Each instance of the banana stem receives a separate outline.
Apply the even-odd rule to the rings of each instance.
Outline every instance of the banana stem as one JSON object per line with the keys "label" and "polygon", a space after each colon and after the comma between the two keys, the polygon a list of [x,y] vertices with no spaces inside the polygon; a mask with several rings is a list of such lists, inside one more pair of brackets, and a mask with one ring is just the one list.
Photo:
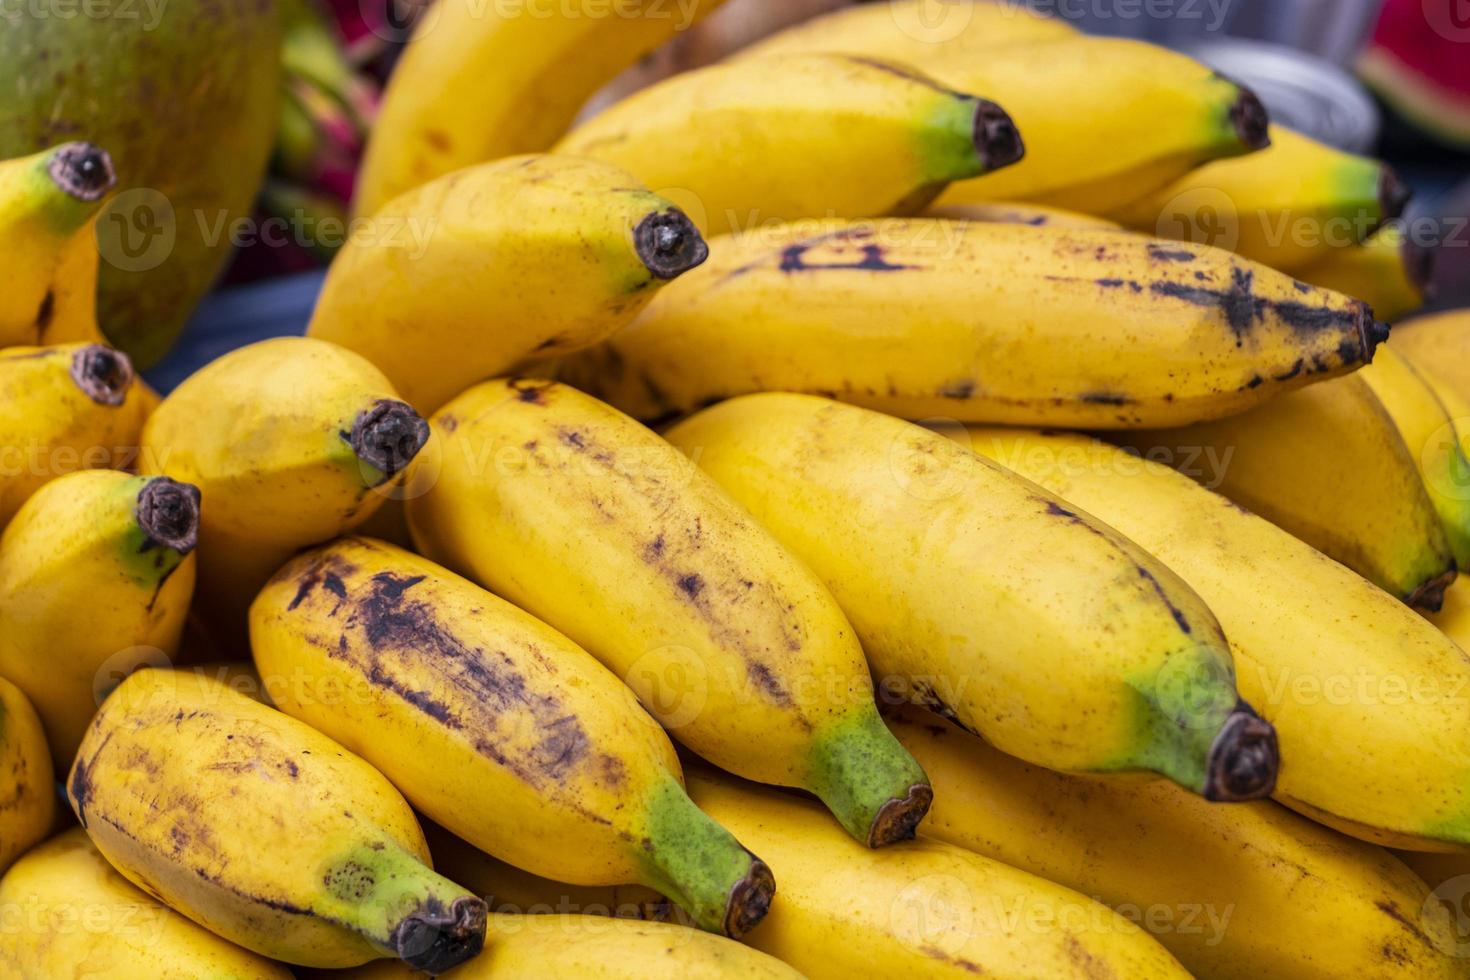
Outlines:
{"label": "banana stem", "polygon": [[1271,724],[1263,719],[1244,701],[1239,701],[1212,743],[1207,762],[1206,778],[1203,794],[1206,799],[1225,802],[1247,801],[1268,796],[1274,789],[1280,762],[1276,732]]}
{"label": "banana stem", "polygon": [[137,496],[136,518],[148,544],[169,548],[182,557],[193,551],[198,541],[201,493],[195,486],[159,476],[148,481]]}
{"label": "banana stem", "polygon": [[90,203],[98,201],[115,185],[116,179],[110,156],[107,152],[94,144],[83,142],[70,142],[57,147],[48,160],[47,171],[55,185],[69,196],[77,200]]}
{"label": "banana stem", "polygon": [[882,721],[876,710],[864,710],[838,723],[817,738],[811,760],[810,790],[819,797],[853,838],[873,848],[913,838],[932,801],[934,795],[923,770]]}
{"label": "banana stem", "polygon": [[350,445],[358,459],[377,470],[386,479],[396,475],[414,459],[429,437],[429,425],[412,407],[401,401],[384,399],[375,403],[373,407],[362,412],[355,418],[349,438]]}
{"label": "banana stem", "polygon": [[640,259],[653,275],[662,280],[671,280],[704,262],[708,256],[708,246],[689,218],[676,209],[670,208],[646,215],[634,229],[634,246]]}
{"label": "banana stem", "polygon": [[79,389],[96,403],[114,407],[123,405],[135,376],[129,357],[104,345],[92,344],[79,349],[73,356],[70,368],[70,376]]}

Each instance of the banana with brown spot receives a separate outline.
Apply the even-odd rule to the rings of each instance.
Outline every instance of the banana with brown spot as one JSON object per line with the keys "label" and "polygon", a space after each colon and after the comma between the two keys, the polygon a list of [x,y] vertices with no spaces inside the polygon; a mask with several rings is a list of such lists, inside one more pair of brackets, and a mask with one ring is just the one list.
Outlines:
{"label": "banana with brown spot", "polygon": [[45,838],[53,829],[56,807],[53,765],[41,721],[24,693],[8,680],[0,678],[0,770],[7,788],[0,802],[0,874],[28,849]]}

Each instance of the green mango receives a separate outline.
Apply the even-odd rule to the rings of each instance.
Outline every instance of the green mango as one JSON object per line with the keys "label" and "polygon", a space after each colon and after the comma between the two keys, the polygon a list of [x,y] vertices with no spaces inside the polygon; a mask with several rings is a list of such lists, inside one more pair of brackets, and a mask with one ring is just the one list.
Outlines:
{"label": "green mango", "polygon": [[280,105],[280,28],[274,0],[51,0],[0,6],[0,159],[25,155],[66,140],[89,140],[109,150],[119,177],[116,195],[96,223],[99,254],[98,320],[105,335],[143,367],[162,358],[230,255],[236,221],[248,217],[271,152]]}

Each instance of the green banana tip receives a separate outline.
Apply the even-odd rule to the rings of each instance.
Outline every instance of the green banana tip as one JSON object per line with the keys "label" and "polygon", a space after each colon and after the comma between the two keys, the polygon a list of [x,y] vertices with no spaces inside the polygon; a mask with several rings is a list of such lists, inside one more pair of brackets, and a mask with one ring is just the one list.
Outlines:
{"label": "green banana tip", "polygon": [[880,808],[870,829],[867,844],[871,849],[915,838],[919,824],[927,814],[933,801],[933,789],[927,783],[911,785],[905,797],[891,799]]}
{"label": "green banana tip", "polygon": [[1280,765],[1279,748],[1275,728],[1243,701],[1238,701],[1234,710],[1230,713],[1213,741],[1207,758],[1205,782],[1202,793],[1206,799],[1217,802],[1240,802],[1268,797],[1274,789]]}
{"label": "green banana tip", "polygon": [[973,143],[983,163],[985,172],[991,172],[1018,162],[1025,156],[1025,148],[1021,133],[1010,115],[999,105],[986,99],[978,99],[973,123]]}
{"label": "green banana tip", "polygon": [[78,349],[73,355],[70,367],[70,376],[79,389],[93,401],[104,406],[117,407],[124,404],[135,376],[133,366],[127,355],[101,344],[91,344]]}
{"label": "green banana tip", "polygon": [[70,196],[85,203],[99,201],[116,183],[116,176],[110,156],[105,150],[88,142],[71,142],[58,146],[48,161],[48,173],[57,187]]}
{"label": "green banana tip", "polygon": [[137,497],[136,519],[149,544],[169,548],[183,556],[193,551],[198,541],[201,496],[198,487],[166,477],[156,477],[147,482]]}
{"label": "green banana tip", "polygon": [[432,902],[406,918],[394,929],[391,938],[395,954],[411,967],[433,974],[444,972],[477,956],[483,948],[488,910],[485,901],[471,896],[457,899],[446,908],[437,902]]}

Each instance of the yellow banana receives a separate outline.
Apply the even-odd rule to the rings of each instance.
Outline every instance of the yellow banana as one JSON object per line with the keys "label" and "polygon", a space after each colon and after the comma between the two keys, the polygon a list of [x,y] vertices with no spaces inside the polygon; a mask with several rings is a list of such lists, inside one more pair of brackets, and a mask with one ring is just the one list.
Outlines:
{"label": "yellow banana", "polygon": [[1124,231],[1123,226],[1109,219],[1053,206],[1022,202],[981,201],[971,203],[949,204],[935,204],[926,209],[923,216],[951,220],[963,220],[1075,230],[1112,231]]}
{"label": "yellow banana", "polygon": [[1328,146],[1282,126],[1272,126],[1270,148],[1247,157],[1217,161],[1201,167],[1112,215],[1130,226],[1157,236],[1219,246],[1283,271],[1295,272],[1362,242],[1384,222],[1399,217],[1410,193],[1389,168],[1377,161]]}
{"label": "yellow banana", "polygon": [[1442,608],[1427,616],[1430,620],[1463,649],[1470,650],[1470,585],[1462,582],[1450,587],[1446,592]]}
{"label": "yellow banana", "polygon": [[62,476],[36,491],[0,536],[0,673],[24,691],[42,720],[55,767],[63,771],[70,765],[84,732],[106,690],[138,665],[166,661],[176,654],[193,589],[200,498],[197,488],[165,478],[136,477],[112,470],[88,470]]}
{"label": "yellow banana", "polygon": [[1437,505],[1421,477],[1419,444],[1408,441],[1391,406],[1381,402],[1368,378],[1389,359],[1386,347],[1379,347],[1373,364],[1352,375],[1293,391],[1241,415],[1176,429],[1117,433],[1114,439],[1143,457],[1168,464],[1296,536],[1412,606],[1434,609],[1456,574],[1458,553],[1453,550]]}
{"label": "yellow banana", "polygon": [[383,370],[408,402],[427,414],[471,384],[503,372],[525,359],[570,351],[595,344],[628,323],[663,283],[704,261],[708,248],[687,218],[667,200],[640,187],[628,173],[598,162],[546,156],[509,158],[445,176],[387,204],[370,221],[372,233],[348,244],[334,260],[309,327],[308,335],[340,344],[367,357]]}
{"label": "yellow banana", "polygon": [[1229,648],[1208,608],[1176,576],[1122,536],[1030,483],[918,426],[854,407],[801,395],[761,394],[717,405],[679,424],[667,435],[822,578],[847,612],[885,692],[924,705],[978,733],[1003,751],[1052,768],[1081,771],[1150,770],[1213,800],[1242,800],[1269,794],[1278,766],[1273,733],[1236,694]]}
{"label": "yellow banana", "polygon": [[693,805],[683,791],[678,760],[668,739],[612,674],[558,632],[472,584],[407,551],[367,539],[347,538],[287,563],[261,593],[251,609],[251,636],[256,665],[263,678],[292,678],[271,696],[282,710],[316,727],[380,768],[428,816],[476,846],[537,874],[586,884],[645,883],[673,897],[705,928],[738,936],[761,921],[775,886],[765,866]]}
{"label": "yellow banana", "polygon": [[940,720],[906,709],[889,720],[894,731],[933,773],[939,790],[933,817],[923,832],[1099,899],[1144,927],[1194,974],[1221,980],[1334,980],[1339,977],[1448,978],[1464,975],[1452,954],[1456,935],[1443,910],[1425,907],[1428,890],[1404,866],[1376,847],[1346,838],[1265,800],[1229,808],[1211,805],[1161,780],[1127,780],[1063,775],[1027,765]]}
{"label": "yellow banana", "polygon": [[819,580],[677,450],[628,417],[565,385],[522,379],[477,385],[433,417],[439,448],[424,468],[428,492],[410,491],[409,522],[421,553],[469,576],[565,633],[619,675],[675,738],[722,768],[762,782],[805,788],[821,798],[854,837],[874,847],[911,837],[932,796],[922,772],[898,746],[879,720],[863,650],[837,603]]}
{"label": "yellow banana", "polygon": [[642,419],[668,418],[735,395],[764,390],[812,392],[909,418],[1100,428],[1180,425],[1240,412],[1305,383],[1348,372],[1365,363],[1388,332],[1362,303],[1327,291],[1301,288],[1290,278],[1215,248],[1176,245],[1125,233],[1049,229],[989,223],[913,219],[837,224],[818,232],[792,225],[764,234],[716,240],[714,260],[664,291],[627,331],[564,366],[563,378]]}
{"label": "yellow banana", "polygon": [[1116,527],[1173,569],[1208,602],[1229,636],[1241,692],[1276,727],[1284,760],[1275,798],[1310,817],[1364,840],[1423,850],[1464,849],[1470,839],[1470,657],[1399,601],[1265,520],[1249,514],[1170,469],[1087,437],[1001,429],[953,430],[950,436]]}
{"label": "yellow banana", "polygon": [[1433,251],[1419,247],[1397,224],[1389,224],[1375,232],[1360,245],[1338,249],[1298,271],[1297,275],[1302,281],[1361,299],[1370,305],[1378,316],[1389,322],[1395,322],[1422,306],[1432,293]]}
{"label": "yellow banana", "polygon": [[852,218],[917,212],[951,181],[985,174],[1013,164],[1024,156],[1023,138],[1002,105],[945,87],[910,68],[865,57],[821,52],[739,60],[681,73],[631,95],[578,126],[557,145],[555,152],[595,158],[625,168],[642,182],[675,199],[705,233],[756,233],[774,221],[810,218]]}
{"label": "yellow banana", "polygon": [[115,180],[111,159],[103,149],[88,143],[71,141],[27,157],[0,162],[0,238],[6,258],[0,270],[0,347],[100,340],[93,306],[98,256],[90,228]]}
{"label": "yellow banana", "polygon": [[999,978],[1074,977],[1183,978],[1189,976],[1164,949],[1122,916],[1078,893],[958,847],[926,839],[872,852],[844,836],[816,807],[796,797],[701,769],[689,773],[690,791],[701,808],[759,845],[785,883],[766,924],[748,942],[817,980],[863,976],[931,978],[981,976]]}
{"label": "yellow banana", "polygon": [[1464,399],[1470,399],[1470,308],[1444,311],[1414,318],[1394,330],[1395,349],[1399,354],[1412,360],[1423,372],[1442,382]]}
{"label": "yellow banana", "polygon": [[[391,77],[367,150],[355,192],[355,211],[370,216],[390,199],[452,171],[504,156],[546,150],[567,130],[581,105],[619,71],[719,6],[721,0],[685,0],[679,3],[637,0],[633,4],[603,5],[592,3],[489,5],[471,0],[448,0],[427,11]],[[495,84],[487,85],[486,68],[493,66]]]}
{"label": "yellow banana", "polygon": [[132,883],[225,939],[272,958],[308,966],[345,967],[392,955],[431,972],[443,971],[479,953],[484,937],[486,908],[482,900],[431,871],[425,840],[410,807],[381,774],[323,734],[216,681],[188,671],[145,669],[132,674],[104,702],[83,743],[66,785],[71,806],[99,851]]}
{"label": "yellow banana", "polygon": [[97,343],[0,349],[0,530],[31,495],[51,479],[79,469],[121,468],[134,462],[145,413],[144,400],[128,357]]}
{"label": "yellow banana", "polygon": [[4,773],[6,787],[4,799],[0,799],[0,874],[19,856],[50,833],[55,819],[56,801],[53,766],[41,721],[24,693],[8,680],[0,677],[0,772]]}
{"label": "yellow banana", "polygon": [[292,980],[290,971],[212,934],[136,888],[109,865],[80,828],[72,828],[29,852],[0,881],[0,907],[6,911],[6,927],[0,931],[0,977],[4,980],[84,980],[103,977],[116,980]]}

